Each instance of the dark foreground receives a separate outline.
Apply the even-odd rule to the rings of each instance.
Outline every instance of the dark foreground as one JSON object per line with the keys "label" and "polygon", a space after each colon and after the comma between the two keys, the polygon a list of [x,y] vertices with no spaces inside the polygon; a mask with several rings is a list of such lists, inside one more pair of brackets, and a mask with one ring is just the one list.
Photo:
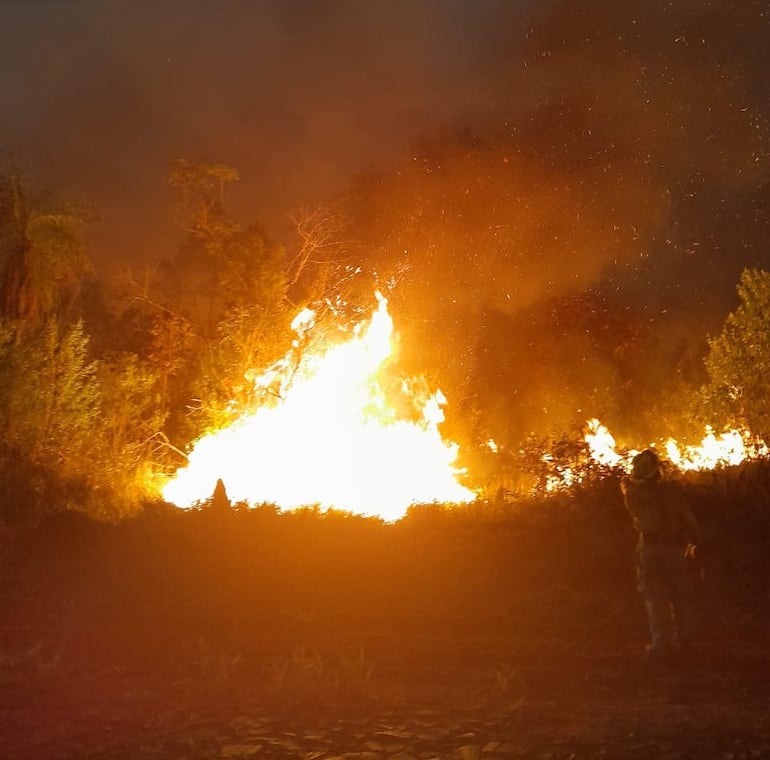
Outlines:
{"label": "dark foreground", "polygon": [[156,515],[113,527],[71,517],[59,518],[4,548],[0,649],[0,758],[278,758],[484,758],[770,758],[770,644],[769,545],[761,529],[723,535],[713,522],[703,541],[704,578],[697,567],[693,580],[701,636],[689,657],[656,665],[644,661],[644,619],[634,587],[631,534],[622,511],[612,499],[588,516],[576,507],[538,518],[483,514],[453,517],[431,510],[391,527],[360,519],[313,515],[278,516],[268,511],[244,515]]}

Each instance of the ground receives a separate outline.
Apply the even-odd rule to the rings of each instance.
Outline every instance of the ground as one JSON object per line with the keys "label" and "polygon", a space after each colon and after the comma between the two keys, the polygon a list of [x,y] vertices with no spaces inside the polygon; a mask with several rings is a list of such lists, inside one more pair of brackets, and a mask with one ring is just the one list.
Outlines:
{"label": "ground", "polygon": [[364,758],[371,760],[422,758],[770,758],[770,621],[765,538],[757,534],[703,545],[711,556],[693,580],[699,635],[690,654],[668,662],[650,663],[644,658],[644,616],[633,578],[633,540],[620,513],[608,506],[599,523],[605,531],[585,533],[580,512],[568,511],[544,521],[496,519],[445,520],[437,514],[390,527],[371,521],[306,515],[156,516],[120,526],[102,526],[76,517],[57,520],[4,546],[0,643],[0,757],[48,760],[98,758]]}

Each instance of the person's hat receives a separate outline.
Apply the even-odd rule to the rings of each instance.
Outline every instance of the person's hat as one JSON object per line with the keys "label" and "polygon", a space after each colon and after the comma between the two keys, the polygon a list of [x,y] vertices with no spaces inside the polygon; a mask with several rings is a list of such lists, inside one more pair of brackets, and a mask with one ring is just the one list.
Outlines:
{"label": "person's hat", "polygon": [[632,461],[632,469],[631,476],[635,479],[644,480],[648,480],[658,475],[660,466],[660,460],[656,453],[650,449],[646,449],[635,456]]}

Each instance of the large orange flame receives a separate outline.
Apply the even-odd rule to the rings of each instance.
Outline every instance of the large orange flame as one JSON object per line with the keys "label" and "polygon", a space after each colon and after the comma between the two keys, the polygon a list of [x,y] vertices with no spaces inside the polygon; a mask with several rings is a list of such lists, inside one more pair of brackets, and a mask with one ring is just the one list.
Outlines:
{"label": "large orange flame", "polygon": [[[379,305],[368,324],[359,325],[351,339],[318,353],[302,356],[298,367],[288,357],[255,380],[259,387],[279,387],[278,401],[244,414],[230,427],[209,433],[196,442],[186,463],[161,490],[166,501],[186,508],[211,496],[218,478],[223,480],[231,500],[251,504],[272,503],[286,510],[313,504],[396,521],[415,503],[446,502],[458,503],[473,500],[476,494],[457,483],[458,470],[454,467],[458,446],[443,441],[439,429],[446,400],[439,390],[418,400],[404,384],[402,392],[412,408],[418,404],[418,419],[402,419],[388,402],[379,377],[392,351],[393,323],[384,297],[377,293]],[[298,315],[293,325],[298,334],[312,326],[314,314],[306,309]]]}

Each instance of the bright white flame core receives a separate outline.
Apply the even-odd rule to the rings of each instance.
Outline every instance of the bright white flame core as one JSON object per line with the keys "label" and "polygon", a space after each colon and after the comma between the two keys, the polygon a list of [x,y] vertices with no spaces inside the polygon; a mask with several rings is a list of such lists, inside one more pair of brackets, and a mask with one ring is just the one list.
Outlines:
{"label": "bright white flame core", "polygon": [[[715,469],[720,466],[735,466],[746,460],[767,456],[769,452],[764,442],[752,435],[749,431],[732,429],[716,435],[711,427],[707,426],[704,437],[698,445],[683,445],[671,437],[665,442],[664,447],[669,461],[678,469],[683,471]],[[596,419],[592,419],[587,422],[587,430],[584,437],[592,459],[601,464],[614,467],[619,466],[630,471],[633,458],[639,451],[629,450],[621,454],[616,449],[615,439],[606,427]]]}
{"label": "bright white flame core", "polygon": [[[418,404],[422,414],[417,421],[399,419],[388,403],[377,375],[392,352],[393,324],[384,298],[377,293],[379,306],[368,325],[360,326],[352,339],[321,354],[306,356],[289,381],[283,372],[280,402],[243,415],[232,426],[206,435],[195,444],[186,467],[180,469],[163,489],[164,499],[186,508],[211,496],[218,478],[223,480],[231,501],[251,504],[272,503],[286,510],[313,504],[396,521],[414,503],[472,501],[476,494],[457,483],[458,470],[454,467],[458,446],[443,441],[437,428],[444,418],[442,406],[447,402],[439,390]],[[273,382],[291,362],[286,361],[255,380],[257,386]],[[303,312],[294,329],[300,330],[313,323],[311,313]],[[413,408],[416,399],[408,399]]]}
{"label": "bright white flame core", "polygon": [[[603,425],[597,418],[588,420],[584,439],[589,449],[590,454],[593,460],[603,465],[613,467],[620,465],[624,460],[624,456],[618,453],[615,448],[616,443],[614,438],[605,425]],[[633,456],[638,452],[631,452],[629,456]]]}
{"label": "bright white flame core", "polygon": [[673,439],[669,439],[664,446],[671,462],[681,470],[696,470],[713,469],[719,466],[735,466],[747,459],[768,455],[768,448],[763,442],[753,437],[748,431],[730,430],[719,435],[715,434],[711,428],[707,426],[706,433],[699,446],[682,446]]}
{"label": "bright white flame core", "polygon": [[[663,446],[669,461],[680,471],[711,470],[721,466],[735,466],[744,461],[768,456],[770,450],[764,442],[746,430],[732,429],[717,435],[712,428],[707,426],[704,437],[698,445],[684,445],[670,437]],[[598,464],[613,468],[617,467],[630,472],[634,458],[640,451],[632,449],[617,451],[615,440],[608,428],[594,417],[586,422],[584,437],[590,459]],[[545,485],[547,491],[567,490],[582,480],[582,474],[568,465],[561,465],[556,473],[548,475]],[[553,455],[545,454],[542,461],[553,462]]]}

